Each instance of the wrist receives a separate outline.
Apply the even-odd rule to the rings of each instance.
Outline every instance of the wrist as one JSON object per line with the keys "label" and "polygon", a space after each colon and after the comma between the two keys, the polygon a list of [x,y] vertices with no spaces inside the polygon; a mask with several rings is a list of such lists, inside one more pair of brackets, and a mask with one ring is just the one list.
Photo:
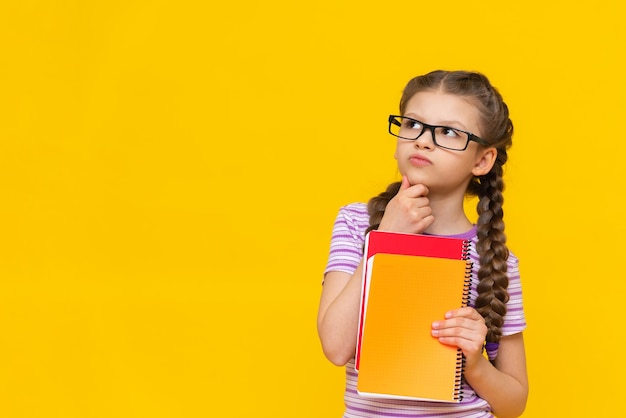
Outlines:
{"label": "wrist", "polygon": [[485,367],[490,366],[490,362],[484,356],[482,353],[477,353],[470,356],[465,356],[464,368],[464,372],[465,378],[469,381],[479,378],[483,374]]}

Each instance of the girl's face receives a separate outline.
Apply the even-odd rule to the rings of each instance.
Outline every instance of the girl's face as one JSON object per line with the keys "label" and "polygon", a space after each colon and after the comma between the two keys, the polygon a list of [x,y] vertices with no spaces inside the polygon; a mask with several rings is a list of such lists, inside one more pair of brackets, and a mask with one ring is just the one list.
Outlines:
{"label": "girl's face", "polygon": [[[431,196],[435,193],[444,194],[455,192],[464,194],[468,183],[472,177],[486,174],[492,167],[496,154],[496,149],[482,146],[471,140],[466,150],[458,151],[441,148],[434,144],[431,131],[427,129],[417,140],[398,139],[395,155],[400,173],[407,176],[411,185],[424,184],[429,188]],[[466,131],[481,137],[479,110],[469,101],[463,97],[437,91],[423,91],[415,94],[407,103],[404,115],[430,125],[441,125]]]}

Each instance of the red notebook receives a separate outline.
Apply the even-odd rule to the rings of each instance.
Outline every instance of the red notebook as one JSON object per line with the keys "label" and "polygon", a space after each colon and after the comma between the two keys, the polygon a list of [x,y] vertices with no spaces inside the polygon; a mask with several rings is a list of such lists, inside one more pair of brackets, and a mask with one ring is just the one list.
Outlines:
{"label": "red notebook", "polygon": [[356,360],[359,373],[357,389],[362,396],[386,397],[451,402],[458,402],[461,398],[462,353],[456,348],[444,345],[430,335],[430,324],[447,310],[468,304],[471,263],[467,260],[469,241],[431,236],[373,231],[367,236],[365,254],[367,258],[364,269]]}

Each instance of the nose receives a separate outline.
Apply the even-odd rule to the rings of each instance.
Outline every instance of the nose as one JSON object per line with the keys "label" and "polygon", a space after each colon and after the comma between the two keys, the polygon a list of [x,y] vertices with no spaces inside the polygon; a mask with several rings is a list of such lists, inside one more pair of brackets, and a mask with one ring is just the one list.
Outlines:
{"label": "nose", "polygon": [[[415,140],[415,147],[419,148],[428,149],[433,149],[435,146],[435,133],[434,128],[430,128],[423,129],[419,136]],[[426,135],[424,135],[427,130],[430,134],[430,138]]]}

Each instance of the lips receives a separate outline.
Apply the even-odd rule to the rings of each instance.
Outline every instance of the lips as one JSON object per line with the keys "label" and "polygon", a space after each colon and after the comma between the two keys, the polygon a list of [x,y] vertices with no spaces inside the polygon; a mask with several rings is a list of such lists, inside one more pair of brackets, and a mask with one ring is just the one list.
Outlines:
{"label": "lips", "polygon": [[422,155],[418,154],[414,154],[409,157],[409,159],[410,163],[415,166],[424,166],[429,165],[432,163],[429,159]]}

